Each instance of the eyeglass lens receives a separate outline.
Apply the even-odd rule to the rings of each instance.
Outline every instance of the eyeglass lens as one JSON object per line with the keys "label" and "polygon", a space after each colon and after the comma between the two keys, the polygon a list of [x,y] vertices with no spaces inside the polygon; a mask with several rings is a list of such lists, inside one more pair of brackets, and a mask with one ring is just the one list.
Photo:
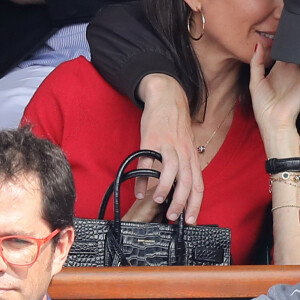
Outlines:
{"label": "eyeglass lens", "polygon": [[31,238],[27,238],[21,237],[23,238],[9,238],[2,240],[1,246],[3,255],[7,262],[12,263],[10,264],[25,265],[32,263],[36,258],[38,250],[38,246],[35,240],[29,239]]}

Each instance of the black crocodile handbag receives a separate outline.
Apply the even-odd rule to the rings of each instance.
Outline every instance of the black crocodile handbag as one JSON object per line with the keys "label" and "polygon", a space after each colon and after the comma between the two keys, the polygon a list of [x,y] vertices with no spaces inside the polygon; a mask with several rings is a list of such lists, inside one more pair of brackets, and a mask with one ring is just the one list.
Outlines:
{"label": "black crocodile handbag", "polygon": [[[75,218],[75,229],[76,237],[66,262],[65,266],[81,267],[100,266],[157,266],[180,265],[229,265],[231,261],[230,249],[231,245],[231,234],[230,229],[213,225],[187,226],[184,222],[184,213],[181,214],[177,224],[127,222],[121,221],[120,214],[120,187],[122,182],[133,177],[144,176],[159,178],[160,174],[157,170],[141,169],[125,172],[126,168],[131,161],[141,156],[146,156],[161,160],[161,155],[155,151],[147,150],[140,150],[129,156],[120,167],[115,180],[104,195],[98,219],[89,219]],[[114,220],[103,220],[108,201],[112,193],[114,194]]]}

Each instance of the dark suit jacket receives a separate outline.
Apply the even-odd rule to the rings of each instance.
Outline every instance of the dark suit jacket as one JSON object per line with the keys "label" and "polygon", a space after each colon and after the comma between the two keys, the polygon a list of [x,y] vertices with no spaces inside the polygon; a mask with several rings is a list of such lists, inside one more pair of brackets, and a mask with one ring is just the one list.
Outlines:
{"label": "dark suit jacket", "polygon": [[115,0],[46,0],[46,5],[19,5],[12,3],[8,0],[0,0],[0,78],[21,61],[28,57],[48,39],[52,35],[60,28],[64,26],[76,23],[89,22],[96,13],[100,7],[108,3],[119,1]]}

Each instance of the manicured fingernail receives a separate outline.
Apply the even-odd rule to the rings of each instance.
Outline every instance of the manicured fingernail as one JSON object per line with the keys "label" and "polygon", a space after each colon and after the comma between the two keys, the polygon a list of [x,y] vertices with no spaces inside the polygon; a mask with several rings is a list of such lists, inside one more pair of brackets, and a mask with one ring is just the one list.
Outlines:
{"label": "manicured fingernail", "polygon": [[188,218],[187,223],[190,224],[194,224],[195,222],[195,217],[192,216]]}
{"label": "manicured fingernail", "polygon": [[142,193],[138,193],[137,195],[136,193],[136,198],[140,200],[144,199],[144,195]]}
{"label": "manicured fingernail", "polygon": [[159,196],[154,199],[155,202],[160,204],[164,202],[164,198]]}
{"label": "manicured fingernail", "polygon": [[258,47],[258,46],[257,42],[255,46],[254,52],[256,52]]}
{"label": "manicured fingernail", "polygon": [[174,213],[169,216],[169,220],[173,221],[177,220],[178,216],[176,213]]}

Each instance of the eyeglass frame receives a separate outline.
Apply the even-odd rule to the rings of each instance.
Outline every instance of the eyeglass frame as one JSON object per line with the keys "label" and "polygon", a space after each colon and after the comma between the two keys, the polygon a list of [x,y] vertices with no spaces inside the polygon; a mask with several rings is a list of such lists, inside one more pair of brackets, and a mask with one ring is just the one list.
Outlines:
{"label": "eyeglass frame", "polygon": [[[15,235],[0,237],[0,255],[4,262],[10,264],[10,265],[21,266],[30,266],[34,264],[37,260],[40,253],[40,250],[41,246],[45,244],[56,236],[61,230],[57,228],[48,235],[47,237],[43,238],[37,238],[19,235]],[[17,264],[9,262],[4,256],[3,251],[3,249],[1,245],[3,240],[10,239],[12,238],[13,240],[14,238],[23,239],[29,239],[34,241],[37,245],[37,251],[36,256],[33,262],[25,264]]]}

